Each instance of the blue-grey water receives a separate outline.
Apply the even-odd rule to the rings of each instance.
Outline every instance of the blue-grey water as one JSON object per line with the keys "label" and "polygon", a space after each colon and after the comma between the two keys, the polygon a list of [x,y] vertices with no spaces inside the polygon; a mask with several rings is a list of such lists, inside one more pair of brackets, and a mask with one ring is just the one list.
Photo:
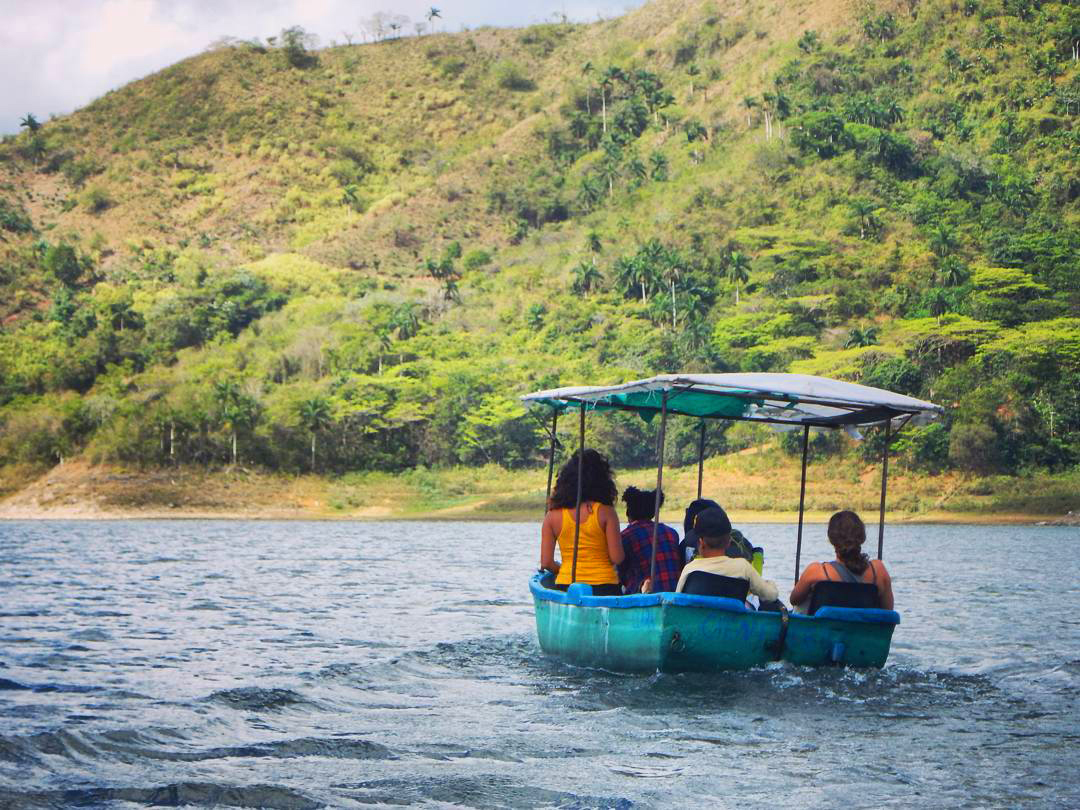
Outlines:
{"label": "blue-grey water", "polygon": [[[890,526],[884,547],[902,619],[883,671],[814,670],[782,665],[737,674],[632,676],[573,668],[544,658],[536,642],[527,580],[538,559],[538,530],[533,523],[0,522],[0,807],[234,806],[239,807],[779,807],[1063,807],[1080,805],[1080,529],[1042,527]],[[793,526],[744,526],[752,541],[766,547],[766,575],[790,590],[794,553]],[[822,526],[809,526],[803,561],[827,557]]]}

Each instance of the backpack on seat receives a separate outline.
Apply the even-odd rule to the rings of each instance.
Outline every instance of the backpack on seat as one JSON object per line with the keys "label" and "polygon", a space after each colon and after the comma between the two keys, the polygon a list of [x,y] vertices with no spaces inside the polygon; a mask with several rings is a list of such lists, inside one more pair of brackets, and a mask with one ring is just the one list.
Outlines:
{"label": "backpack on seat", "polygon": [[687,594],[730,598],[740,601],[745,601],[749,588],[749,583],[747,579],[726,576],[705,571],[693,571],[687,577],[682,592]]}

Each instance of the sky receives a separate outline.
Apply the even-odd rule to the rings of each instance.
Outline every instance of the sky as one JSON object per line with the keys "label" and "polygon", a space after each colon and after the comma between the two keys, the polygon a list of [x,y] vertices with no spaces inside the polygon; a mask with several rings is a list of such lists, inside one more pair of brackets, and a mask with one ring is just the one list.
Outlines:
{"label": "sky", "polygon": [[[169,0],[0,0],[0,119],[0,133],[18,132],[20,120],[29,112],[41,121],[76,110],[108,91],[199,52],[222,37],[265,38],[296,24],[319,36],[321,45],[346,41],[346,31],[358,41],[363,20],[380,11],[405,14],[414,22],[423,22],[432,0]],[[451,31],[483,25],[516,26],[547,21],[564,14],[575,22],[618,16],[643,0],[531,0],[517,3],[504,0],[460,0],[444,3],[436,2],[442,17],[439,28]]]}

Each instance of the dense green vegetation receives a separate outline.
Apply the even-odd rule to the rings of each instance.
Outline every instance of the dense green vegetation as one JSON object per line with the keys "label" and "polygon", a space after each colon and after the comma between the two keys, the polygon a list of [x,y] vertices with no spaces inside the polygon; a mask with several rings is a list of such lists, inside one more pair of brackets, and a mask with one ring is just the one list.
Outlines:
{"label": "dense green vegetation", "polygon": [[[1070,4],[1032,0],[910,1],[863,5],[856,20],[809,1],[799,11],[817,22],[797,28],[758,5],[651,4],[614,22],[435,35],[317,51],[301,29],[289,29],[272,45],[236,41],[109,94],[75,115],[42,124],[32,117],[0,150],[0,464],[50,464],[74,455],[152,465],[243,463],[284,470],[398,470],[420,465],[535,464],[542,458],[542,428],[516,397],[539,386],[630,379],[663,371],[789,370],[847,378],[945,403],[944,422],[906,432],[895,444],[901,463],[931,473],[951,468],[983,474],[1067,469],[1080,459],[1080,13]],[[593,423],[590,438],[623,465],[649,462],[655,426],[616,416]],[[710,451],[738,450],[763,439],[743,424],[712,435]],[[822,437],[813,452],[879,454],[881,444]],[[673,427],[672,462],[693,457],[695,425]]]}

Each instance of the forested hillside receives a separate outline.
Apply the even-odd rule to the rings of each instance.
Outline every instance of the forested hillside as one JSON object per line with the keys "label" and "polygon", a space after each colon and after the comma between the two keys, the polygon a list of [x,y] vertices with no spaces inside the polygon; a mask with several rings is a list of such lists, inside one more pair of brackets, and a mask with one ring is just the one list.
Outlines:
{"label": "forested hillside", "polygon": [[[71,457],[152,465],[241,463],[288,471],[398,470],[421,465],[534,464],[542,459],[542,428],[516,399],[536,387],[630,379],[665,371],[799,371],[850,379],[934,400],[948,407],[943,423],[905,432],[896,445],[899,462],[917,470],[1006,473],[1074,467],[1080,459],[1080,9],[1068,2],[985,0],[660,2],[613,21],[408,37],[319,50],[296,28],[269,43],[234,40],[109,94],[70,116],[42,123],[30,114],[23,133],[0,145],[0,465],[21,477]],[[648,462],[655,426],[616,416],[593,422],[590,439],[624,465]],[[741,424],[712,439],[713,453],[751,446],[761,435]],[[816,438],[815,453],[875,453],[875,443]],[[672,462],[692,454],[694,425],[675,428]]]}

